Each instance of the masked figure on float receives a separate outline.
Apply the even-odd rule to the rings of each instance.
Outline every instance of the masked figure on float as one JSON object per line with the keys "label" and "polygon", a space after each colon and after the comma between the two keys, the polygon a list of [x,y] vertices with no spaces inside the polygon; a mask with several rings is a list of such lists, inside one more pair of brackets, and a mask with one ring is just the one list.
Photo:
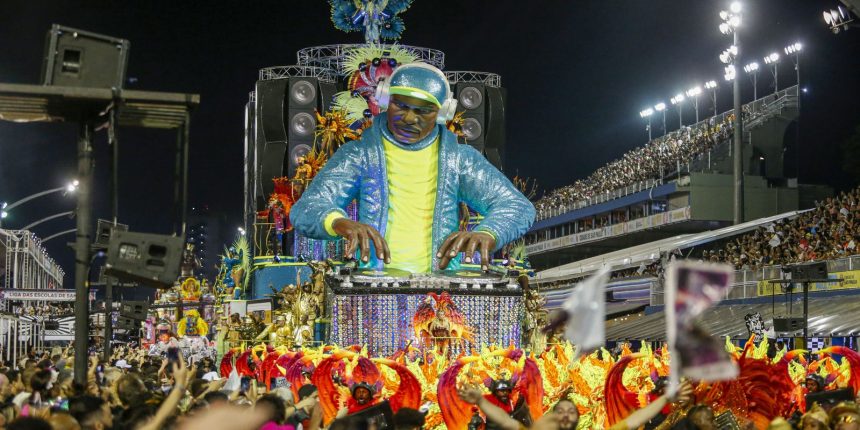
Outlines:
{"label": "masked figure on float", "polygon": [[184,316],[177,325],[177,329],[180,338],[179,345],[183,352],[184,356],[195,362],[207,357],[215,358],[215,348],[210,347],[209,342],[207,337],[209,329],[209,325],[199,314],[197,310],[192,309],[185,312]]}
{"label": "masked figure on float", "polygon": [[[372,125],[363,132],[360,140],[347,143],[339,149],[316,176],[290,211],[291,222],[298,233],[310,238],[333,240],[345,237],[349,242],[346,255],[357,254],[362,267],[380,270],[387,267],[414,273],[426,273],[436,269],[456,269],[460,263],[458,253],[465,252],[465,263],[471,263],[473,254],[480,251],[482,267],[487,270],[490,255],[526,232],[535,218],[535,208],[510,181],[471,146],[459,144],[455,135],[443,125],[455,115],[456,102],[444,74],[435,67],[420,62],[399,66],[377,89],[376,100],[386,112],[375,117]],[[485,217],[474,231],[459,231],[459,205],[462,201]],[[351,220],[343,209],[354,200],[359,201],[358,221]]]}
{"label": "masked figure on float", "polygon": [[180,346],[172,329],[172,324],[167,320],[160,320],[156,327],[156,342],[149,348],[149,356],[157,356],[166,357],[167,351],[170,348],[175,348]]}

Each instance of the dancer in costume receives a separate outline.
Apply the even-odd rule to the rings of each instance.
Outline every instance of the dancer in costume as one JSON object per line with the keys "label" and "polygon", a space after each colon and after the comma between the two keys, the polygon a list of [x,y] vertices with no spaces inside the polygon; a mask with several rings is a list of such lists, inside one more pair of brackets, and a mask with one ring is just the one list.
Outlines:
{"label": "dancer in costume", "polygon": [[[289,214],[297,232],[310,238],[331,240],[343,238],[350,240],[346,255],[358,253],[362,267],[382,269],[384,265],[414,273],[426,273],[437,267],[454,269],[459,266],[458,252],[466,251],[465,262],[470,263],[475,252],[480,251],[482,264],[486,270],[490,255],[526,232],[535,218],[535,208],[510,181],[471,146],[458,144],[455,135],[444,127],[445,122],[453,117],[456,103],[444,74],[434,67],[419,62],[398,67],[389,79],[379,85],[376,98],[387,113],[378,115],[359,141],[350,142],[340,148],[316,176]],[[459,202],[464,202],[485,217],[474,231],[458,231]],[[343,209],[356,198],[359,202],[359,221],[351,221]]]}
{"label": "dancer in costume", "polygon": [[274,197],[270,199],[269,206],[269,214],[271,221],[273,224],[272,239],[273,261],[276,262],[280,262],[280,255],[283,249],[283,238],[287,225],[287,218],[285,209],[283,204],[278,198]]}

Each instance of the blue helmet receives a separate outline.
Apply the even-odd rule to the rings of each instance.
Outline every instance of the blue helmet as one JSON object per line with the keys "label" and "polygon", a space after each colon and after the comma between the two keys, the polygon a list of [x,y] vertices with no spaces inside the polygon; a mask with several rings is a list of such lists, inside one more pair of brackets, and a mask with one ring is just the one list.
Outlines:
{"label": "blue helmet", "polygon": [[397,67],[390,77],[378,84],[376,94],[376,99],[381,109],[387,109],[392,94],[398,94],[413,97],[431,102],[439,108],[439,113],[437,117],[437,122],[443,124],[452,119],[456,110],[457,101],[453,96],[449,83],[443,72],[435,67],[424,63],[411,63]]}

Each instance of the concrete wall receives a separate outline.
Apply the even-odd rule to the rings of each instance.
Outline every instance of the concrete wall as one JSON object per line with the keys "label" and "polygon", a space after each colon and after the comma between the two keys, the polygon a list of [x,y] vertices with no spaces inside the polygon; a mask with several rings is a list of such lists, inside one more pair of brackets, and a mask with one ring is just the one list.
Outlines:
{"label": "concrete wall", "polygon": [[[733,206],[734,192],[732,175],[693,173],[688,187],[692,219],[697,220],[706,220],[729,221],[733,220]],[[767,182],[764,178],[756,176],[745,176],[745,220],[751,220],[799,209],[799,193],[797,188],[779,188],[769,187]]]}

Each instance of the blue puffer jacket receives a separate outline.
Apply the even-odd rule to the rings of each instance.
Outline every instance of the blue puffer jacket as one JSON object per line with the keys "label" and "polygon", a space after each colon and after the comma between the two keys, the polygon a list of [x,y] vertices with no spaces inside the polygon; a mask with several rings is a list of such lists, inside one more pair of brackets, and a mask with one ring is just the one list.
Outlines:
{"label": "blue puffer jacket", "polygon": [[[398,144],[388,130],[386,114],[381,114],[375,118],[372,126],[364,131],[360,140],[347,143],[338,150],[311,182],[302,196],[291,208],[290,219],[297,233],[315,239],[338,239],[328,234],[323,224],[325,217],[335,210],[346,216],[344,209],[355,198],[359,202],[359,221],[374,227],[385,236],[389,205],[386,166],[382,136],[405,149],[418,150],[427,147],[440,137],[437,189],[432,229],[433,267],[439,266],[435,255],[445,238],[458,229],[459,218],[458,203],[463,202],[485,217],[477,229],[488,231],[496,237],[496,250],[521,236],[529,229],[535,218],[535,207],[507,178],[471,146],[457,143],[456,136],[441,125],[437,125],[433,132],[422,141],[408,146]],[[371,259],[362,266],[379,269],[383,266],[372,249]],[[460,263],[458,259],[449,264],[448,269],[457,268]]]}

